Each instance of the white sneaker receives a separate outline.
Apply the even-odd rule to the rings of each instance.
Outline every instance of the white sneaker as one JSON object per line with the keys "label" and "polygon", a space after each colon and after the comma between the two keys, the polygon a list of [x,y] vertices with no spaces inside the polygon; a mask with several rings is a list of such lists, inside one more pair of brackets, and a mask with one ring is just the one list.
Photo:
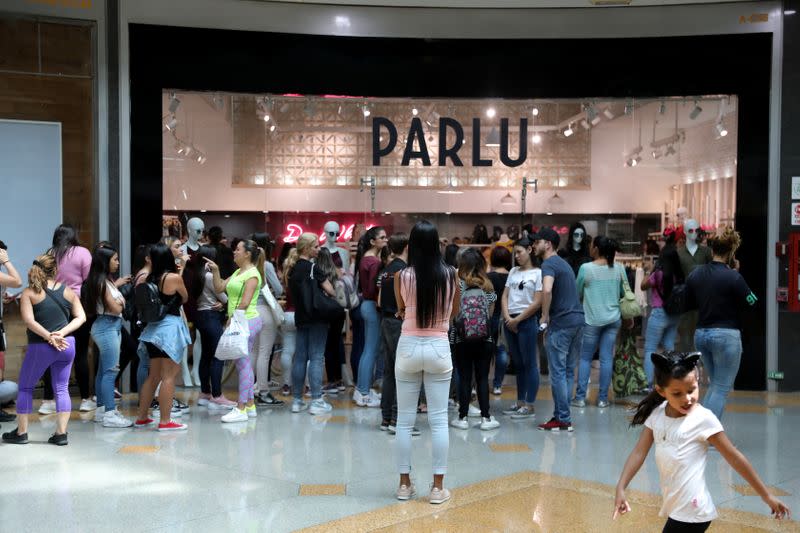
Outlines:
{"label": "white sneaker", "polygon": [[376,397],[377,397],[378,400],[382,399],[382,393],[380,393],[373,389],[370,389],[369,394],[370,395]]}
{"label": "white sneaker", "polygon": [[470,428],[470,425],[467,418],[455,418],[450,422],[450,426],[459,429],[466,430]]}
{"label": "white sneaker", "polygon": [[328,413],[332,411],[332,406],[328,403],[322,399],[318,399],[311,402],[309,409],[309,413],[312,415],[320,415]]}
{"label": "white sneaker", "polygon": [[300,400],[295,399],[292,403],[291,410],[292,413],[298,413],[308,408],[308,404]]}
{"label": "white sneaker", "polygon": [[432,488],[430,493],[429,502],[432,504],[440,504],[448,501],[451,497],[449,490],[445,488],[440,489]]}
{"label": "white sneaker", "polygon": [[487,418],[483,417],[480,425],[480,429],[486,431],[494,429],[500,426],[499,422],[492,416]]}
{"label": "white sneaker", "polygon": [[493,390],[492,394],[498,396],[502,395],[502,388],[500,387],[494,387]]}
{"label": "white sneaker", "polygon": [[379,408],[381,405],[381,395],[372,390],[371,390],[369,394],[365,398],[365,406],[369,408]]}
{"label": "white sneaker", "polygon": [[468,416],[473,418],[477,418],[481,417],[481,413],[480,409],[471,404],[469,406],[468,412]]}
{"label": "white sneaker", "polygon": [[133,426],[133,421],[124,417],[118,410],[112,410],[114,411],[109,411],[104,414],[102,422],[103,427],[116,428],[125,428]]}
{"label": "white sneaker", "polygon": [[354,403],[358,406],[365,407],[367,399],[369,396],[369,394],[366,395],[362,394],[357,388],[354,389],[352,398]]}
{"label": "white sneaker", "polygon": [[38,413],[43,415],[47,415],[56,413],[56,405],[55,400],[46,400],[42,402],[42,403],[39,409],[38,408]]}
{"label": "white sneaker", "polygon": [[96,408],[95,413],[95,422],[100,423],[102,423],[104,418],[105,410],[105,406],[100,406]]}
{"label": "white sneaker", "polygon": [[256,418],[257,416],[257,410],[255,404],[251,406],[246,406],[245,410],[247,414],[248,418]]}
{"label": "white sneaker", "polygon": [[235,407],[228,414],[221,416],[221,422],[225,423],[246,422],[249,418],[246,409],[241,410],[237,407]]}
{"label": "white sneaker", "polygon": [[451,398],[449,399],[448,400],[448,410],[453,410],[457,408],[457,403]]}
{"label": "white sneaker", "polygon": [[197,405],[200,406],[208,406],[209,403],[211,399],[211,395],[202,393],[198,396]]}
{"label": "white sneaker", "polygon": [[82,412],[88,412],[97,409],[97,405],[95,401],[87,399],[81,400],[79,411]]}

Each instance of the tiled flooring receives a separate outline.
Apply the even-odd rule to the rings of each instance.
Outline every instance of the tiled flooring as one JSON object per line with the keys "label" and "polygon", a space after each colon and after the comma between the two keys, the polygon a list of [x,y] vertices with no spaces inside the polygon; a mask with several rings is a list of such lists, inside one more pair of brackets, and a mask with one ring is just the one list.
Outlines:
{"label": "tiled flooring", "polygon": [[[222,425],[218,416],[192,405],[192,412],[183,418],[191,425],[186,433],[159,434],[151,430],[105,429],[93,423],[93,414],[74,414],[69,426],[70,446],[58,448],[45,444],[55,424],[53,416],[34,418],[29,433],[33,443],[26,446],[0,445],[0,531],[166,531],[291,531],[308,527],[313,531],[659,531],[664,521],[658,517],[658,477],[652,455],[631,485],[633,513],[612,523],[613,489],[625,459],[639,434],[628,427],[623,403],[603,410],[592,407],[574,410],[575,433],[550,434],[536,430],[532,421],[512,421],[498,412],[514,398],[513,388],[506,387],[503,399],[492,399],[501,428],[488,432],[450,429],[449,471],[445,481],[455,496],[443,506],[430,506],[425,500],[430,480],[430,434],[423,414],[418,424],[423,434],[414,438],[413,463],[419,498],[399,504],[393,497],[396,486],[392,436],[378,430],[380,410],[354,407],[346,398],[335,402],[332,415],[291,414],[287,408],[260,410],[258,418],[245,423]],[[795,513],[800,513],[800,394],[735,393],[723,422],[730,437]],[[710,531],[800,531],[798,522],[776,522],[768,517],[768,509],[716,452],[710,453],[706,477],[721,516]],[[537,403],[537,422],[550,417],[552,402],[546,384]],[[196,388],[178,393],[193,404]],[[122,410],[130,413],[133,398],[125,398]],[[2,432],[14,428],[14,423],[3,423]]]}

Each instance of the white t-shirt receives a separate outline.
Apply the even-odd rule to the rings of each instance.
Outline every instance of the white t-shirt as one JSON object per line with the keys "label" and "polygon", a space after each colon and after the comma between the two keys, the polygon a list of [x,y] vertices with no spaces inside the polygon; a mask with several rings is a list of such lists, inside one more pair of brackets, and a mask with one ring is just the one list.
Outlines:
{"label": "white t-shirt", "polygon": [[706,484],[704,476],[707,459],[708,443],[706,439],[724,430],[721,423],[711,411],[698,404],[686,416],[678,418],[667,417],[665,410],[668,402],[664,402],[651,413],[644,425],[652,430],[655,444],[655,457],[659,472],[663,501],[659,516],[689,523],[707,522],[717,518],[717,513]]}
{"label": "white t-shirt", "polygon": [[508,291],[508,311],[510,315],[520,314],[532,304],[534,300],[535,293],[543,291],[542,280],[542,271],[538,268],[534,268],[522,271],[517,267],[513,267],[509,273],[506,283],[506,287]]}
{"label": "white t-shirt", "polygon": [[[121,293],[117,288],[115,284],[109,280],[106,280],[106,290],[110,292],[111,298],[115,300],[120,303],[124,304],[125,302],[124,298]],[[105,305],[101,298],[98,302],[96,308],[96,315],[122,316],[122,313],[116,313],[116,314],[106,311]]]}

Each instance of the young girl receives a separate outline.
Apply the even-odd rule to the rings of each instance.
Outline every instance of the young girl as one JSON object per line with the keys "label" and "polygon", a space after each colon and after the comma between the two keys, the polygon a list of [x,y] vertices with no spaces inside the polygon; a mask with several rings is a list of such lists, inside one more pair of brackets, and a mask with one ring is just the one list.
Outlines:
{"label": "young girl", "polygon": [[655,456],[661,482],[663,502],[659,515],[668,518],[662,532],[704,532],[718,515],[704,480],[708,444],[713,445],[727,462],[751,485],[771,509],[774,516],[779,519],[790,516],[787,506],[771,495],[748,460],[729,440],[716,416],[709,410],[698,404],[699,390],[695,366],[700,357],[699,353],[667,352],[663,354],[653,353],[651,358],[655,368],[655,389],[637,407],[631,425],[645,425],[638,442],[625,464],[616,489],[614,518],[631,510],[624,491],[645,460],[652,445],[656,444]]}

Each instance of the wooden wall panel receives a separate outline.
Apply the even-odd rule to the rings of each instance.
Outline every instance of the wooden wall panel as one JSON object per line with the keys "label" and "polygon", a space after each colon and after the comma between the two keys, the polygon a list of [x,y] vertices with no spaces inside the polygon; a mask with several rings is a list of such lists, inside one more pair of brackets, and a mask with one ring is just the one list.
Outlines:
{"label": "wooden wall panel", "polygon": [[0,18],[0,70],[29,71],[38,71],[37,23],[31,20],[14,18]]}
{"label": "wooden wall panel", "polygon": [[66,75],[80,75],[89,76],[93,74],[92,63],[92,26],[82,26],[47,23],[41,23],[42,72],[55,73]]}

